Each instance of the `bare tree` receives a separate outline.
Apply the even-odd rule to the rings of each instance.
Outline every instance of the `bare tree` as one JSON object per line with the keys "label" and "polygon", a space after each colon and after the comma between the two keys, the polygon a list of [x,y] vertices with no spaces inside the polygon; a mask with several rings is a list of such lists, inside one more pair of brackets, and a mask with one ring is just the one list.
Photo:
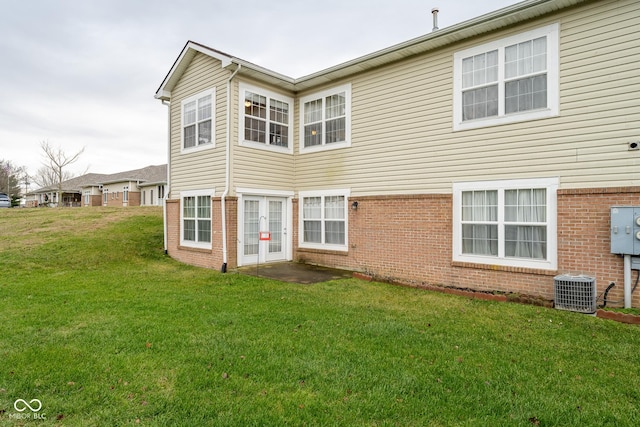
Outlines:
{"label": "bare tree", "polygon": [[[50,167],[46,166],[41,166],[36,172],[34,176],[33,175],[33,180],[38,187],[53,187],[57,185],[58,181],[54,172]],[[67,180],[73,177],[71,173],[67,171],[64,171],[63,181]]]}
{"label": "bare tree", "polygon": [[[44,165],[47,170],[44,176],[55,181],[50,185],[56,185],[58,206],[60,206],[62,202],[62,183],[70,177],[64,168],[78,160],[80,156],[84,151],[84,147],[79,151],[73,155],[69,155],[64,152],[61,147],[54,148],[46,141],[41,142],[41,147],[44,153],[46,160]],[[40,170],[38,172],[40,176]]]}
{"label": "bare tree", "polygon": [[18,198],[20,195],[19,176],[24,172],[24,167],[17,167],[10,161],[0,160],[0,191],[7,194],[13,198]]}

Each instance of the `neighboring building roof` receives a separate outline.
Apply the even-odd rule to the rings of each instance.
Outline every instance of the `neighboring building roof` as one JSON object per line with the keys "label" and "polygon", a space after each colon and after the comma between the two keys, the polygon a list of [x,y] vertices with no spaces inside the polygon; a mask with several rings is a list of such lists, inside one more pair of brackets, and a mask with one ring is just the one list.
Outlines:
{"label": "neighboring building roof", "polygon": [[109,175],[99,183],[102,184],[109,184],[119,182],[132,181],[136,181],[152,183],[166,183],[167,179],[167,164],[163,165],[154,165],[135,170],[122,172]]}
{"label": "neighboring building roof", "polygon": [[[167,181],[167,164],[162,165],[155,165],[149,166],[139,169],[111,174],[103,174],[91,173],[87,174],[67,180],[62,182],[62,192],[81,192],[82,188],[89,187],[118,182],[131,181],[147,182],[151,185],[156,184],[165,184]],[[42,193],[58,191],[57,185],[53,185],[38,189],[29,193],[30,194]]]}
{"label": "neighboring building roof", "polygon": [[[90,173],[81,176],[72,178],[68,180],[62,182],[62,191],[67,192],[73,192],[78,191],[83,187],[95,185],[103,179],[109,175],[103,174]],[[29,194],[50,192],[53,191],[58,191],[58,185],[52,185],[50,186],[43,187],[29,193]]]}
{"label": "neighboring building roof", "polygon": [[169,100],[173,89],[184,71],[195,55],[199,52],[220,60],[223,67],[233,71],[237,69],[239,74],[292,91],[297,92],[332,81],[343,78],[419,54],[427,52],[468,38],[473,37],[582,3],[588,0],[527,0],[455,25],[434,31],[427,34],[303,77],[295,79],[264,68],[220,51],[192,41],[188,41],[165,78],[156,92],[155,99]]}

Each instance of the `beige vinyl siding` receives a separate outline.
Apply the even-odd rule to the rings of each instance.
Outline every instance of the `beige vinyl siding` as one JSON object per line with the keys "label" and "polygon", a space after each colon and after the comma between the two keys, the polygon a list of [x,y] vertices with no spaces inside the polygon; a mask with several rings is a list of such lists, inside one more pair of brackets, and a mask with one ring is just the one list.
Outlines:
{"label": "beige vinyl siding", "polygon": [[233,176],[234,187],[245,187],[275,190],[292,191],[294,186],[294,164],[293,155],[273,152],[247,147],[236,146],[234,149]]}
{"label": "beige vinyl siding", "polygon": [[[640,185],[640,152],[627,150],[627,142],[640,140],[640,74],[637,67],[640,48],[636,35],[640,22],[640,1],[596,1],[581,7],[564,11],[560,14],[469,41],[357,76],[352,79],[352,147],[344,149],[298,155],[296,159],[297,190],[320,188],[351,188],[351,195],[450,193],[452,182],[459,181],[560,177],[561,188],[600,187]],[[547,25],[560,22],[560,116],[551,118],[454,132],[452,128],[453,102],[453,54],[457,51]]]}
{"label": "beige vinyl siding", "polygon": [[[234,196],[236,187],[272,190],[293,191],[294,185],[294,156],[291,154],[244,146],[240,146],[240,118],[239,108],[233,107],[232,112],[232,169],[231,174],[233,183],[230,194]],[[261,88],[293,98],[295,94],[283,92],[275,88],[249,80],[242,80],[255,87]],[[238,105],[244,101],[239,98],[239,79],[233,79],[233,91],[234,105]],[[291,105],[290,114],[294,113],[295,105]],[[295,125],[294,128],[294,140],[289,142],[295,146]]]}
{"label": "beige vinyl siding", "polygon": [[[226,70],[222,69],[219,61],[201,53],[197,53],[172,92],[171,105],[171,180],[171,198],[178,197],[179,191],[216,188],[216,192],[224,187],[225,179],[226,109],[226,82],[231,74]],[[214,110],[215,120],[215,147],[189,153],[181,153],[181,101],[189,97],[215,87],[215,98],[216,102]]]}

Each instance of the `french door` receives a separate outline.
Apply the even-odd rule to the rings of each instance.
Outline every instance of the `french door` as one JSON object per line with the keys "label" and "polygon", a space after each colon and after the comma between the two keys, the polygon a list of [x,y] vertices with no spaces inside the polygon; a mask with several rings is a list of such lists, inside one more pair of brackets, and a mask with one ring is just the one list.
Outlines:
{"label": "french door", "polygon": [[242,204],[242,225],[240,242],[242,249],[242,265],[273,261],[285,260],[287,255],[287,199],[278,197],[256,196],[244,196]]}

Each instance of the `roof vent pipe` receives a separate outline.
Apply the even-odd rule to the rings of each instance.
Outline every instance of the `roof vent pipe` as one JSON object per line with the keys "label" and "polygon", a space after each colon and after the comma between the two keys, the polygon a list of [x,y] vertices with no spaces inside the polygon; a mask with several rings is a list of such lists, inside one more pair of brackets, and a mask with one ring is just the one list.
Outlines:
{"label": "roof vent pipe", "polygon": [[439,29],[438,26],[438,14],[439,10],[438,7],[434,7],[431,11],[431,12],[433,16],[433,26],[432,31],[435,31]]}

